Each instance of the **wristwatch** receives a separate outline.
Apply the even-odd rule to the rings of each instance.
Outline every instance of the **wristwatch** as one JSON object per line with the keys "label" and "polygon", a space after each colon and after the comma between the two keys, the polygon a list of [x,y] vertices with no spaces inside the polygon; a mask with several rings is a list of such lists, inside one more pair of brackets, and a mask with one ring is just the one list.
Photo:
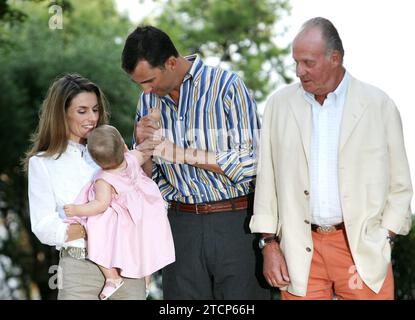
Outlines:
{"label": "wristwatch", "polygon": [[387,239],[389,242],[392,247],[395,243],[396,236],[393,236],[389,235],[388,234]]}
{"label": "wristwatch", "polygon": [[264,237],[259,240],[259,248],[262,250],[265,246],[265,245],[274,241],[277,241],[277,236],[275,235],[271,235],[273,236]]}

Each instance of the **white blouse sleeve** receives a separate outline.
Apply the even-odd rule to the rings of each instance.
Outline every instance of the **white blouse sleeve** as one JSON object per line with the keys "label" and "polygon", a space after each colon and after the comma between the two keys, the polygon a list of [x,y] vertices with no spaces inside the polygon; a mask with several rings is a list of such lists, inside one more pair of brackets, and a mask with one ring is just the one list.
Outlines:
{"label": "white blouse sleeve", "polygon": [[43,244],[54,246],[61,247],[65,241],[66,237],[66,233],[68,225],[62,221],[62,220],[59,216],[50,178],[43,159],[40,157],[34,156],[29,159],[28,176],[28,190],[30,214],[31,225],[32,231]]}

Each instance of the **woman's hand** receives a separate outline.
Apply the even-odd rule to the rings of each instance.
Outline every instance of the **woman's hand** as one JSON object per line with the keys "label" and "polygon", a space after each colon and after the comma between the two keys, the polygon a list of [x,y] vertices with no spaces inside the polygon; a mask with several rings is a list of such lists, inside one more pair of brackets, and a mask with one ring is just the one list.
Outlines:
{"label": "woman's hand", "polygon": [[86,237],[86,232],[84,228],[81,224],[70,224],[67,229],[67,237],[66,242],[67,242],[83,238],[85,239]]}

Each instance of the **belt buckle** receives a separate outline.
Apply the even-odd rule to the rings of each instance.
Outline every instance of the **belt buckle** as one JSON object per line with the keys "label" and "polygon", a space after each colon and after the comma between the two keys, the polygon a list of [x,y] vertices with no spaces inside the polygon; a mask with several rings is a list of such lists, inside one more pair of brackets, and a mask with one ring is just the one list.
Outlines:
{"label": "belt buckle", "polygon": [[336,231],[336,230],[335,226],[329,225],[327,226],[320,226],[317,228],[317,232],[320,233],[326,234],[329,233]]}
{"label": "belt buckle", "polygon": [[208,208],[210,207],[209,204],[201,203],[203,204],[195,204],[195,210],[196,208],[195,213],[198,214],[203,214],[199,212],[199,207],[205,207],[207,208],[206,212],[207,211],[206,213],[210,213],[209,212]]}

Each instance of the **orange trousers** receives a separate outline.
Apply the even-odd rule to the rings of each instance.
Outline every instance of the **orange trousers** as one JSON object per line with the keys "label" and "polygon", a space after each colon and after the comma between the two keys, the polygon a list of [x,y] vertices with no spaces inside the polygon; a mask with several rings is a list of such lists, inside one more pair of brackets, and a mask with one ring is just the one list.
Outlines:
{"label": "orange trousers", "polygon": [[349,248],[345,232],[344,230],[338,230],[333,232],[324,234],[312,232],[314,249],[308,282],[307,293],[305,297],[294,296],[286,291],[281,291],[281,300],[330,300],[334,299],[345,300],[394,300],[394,282],[392,268],[390,263],[386,278],[379,293],[373,292],[362,280],[358,274]]}

